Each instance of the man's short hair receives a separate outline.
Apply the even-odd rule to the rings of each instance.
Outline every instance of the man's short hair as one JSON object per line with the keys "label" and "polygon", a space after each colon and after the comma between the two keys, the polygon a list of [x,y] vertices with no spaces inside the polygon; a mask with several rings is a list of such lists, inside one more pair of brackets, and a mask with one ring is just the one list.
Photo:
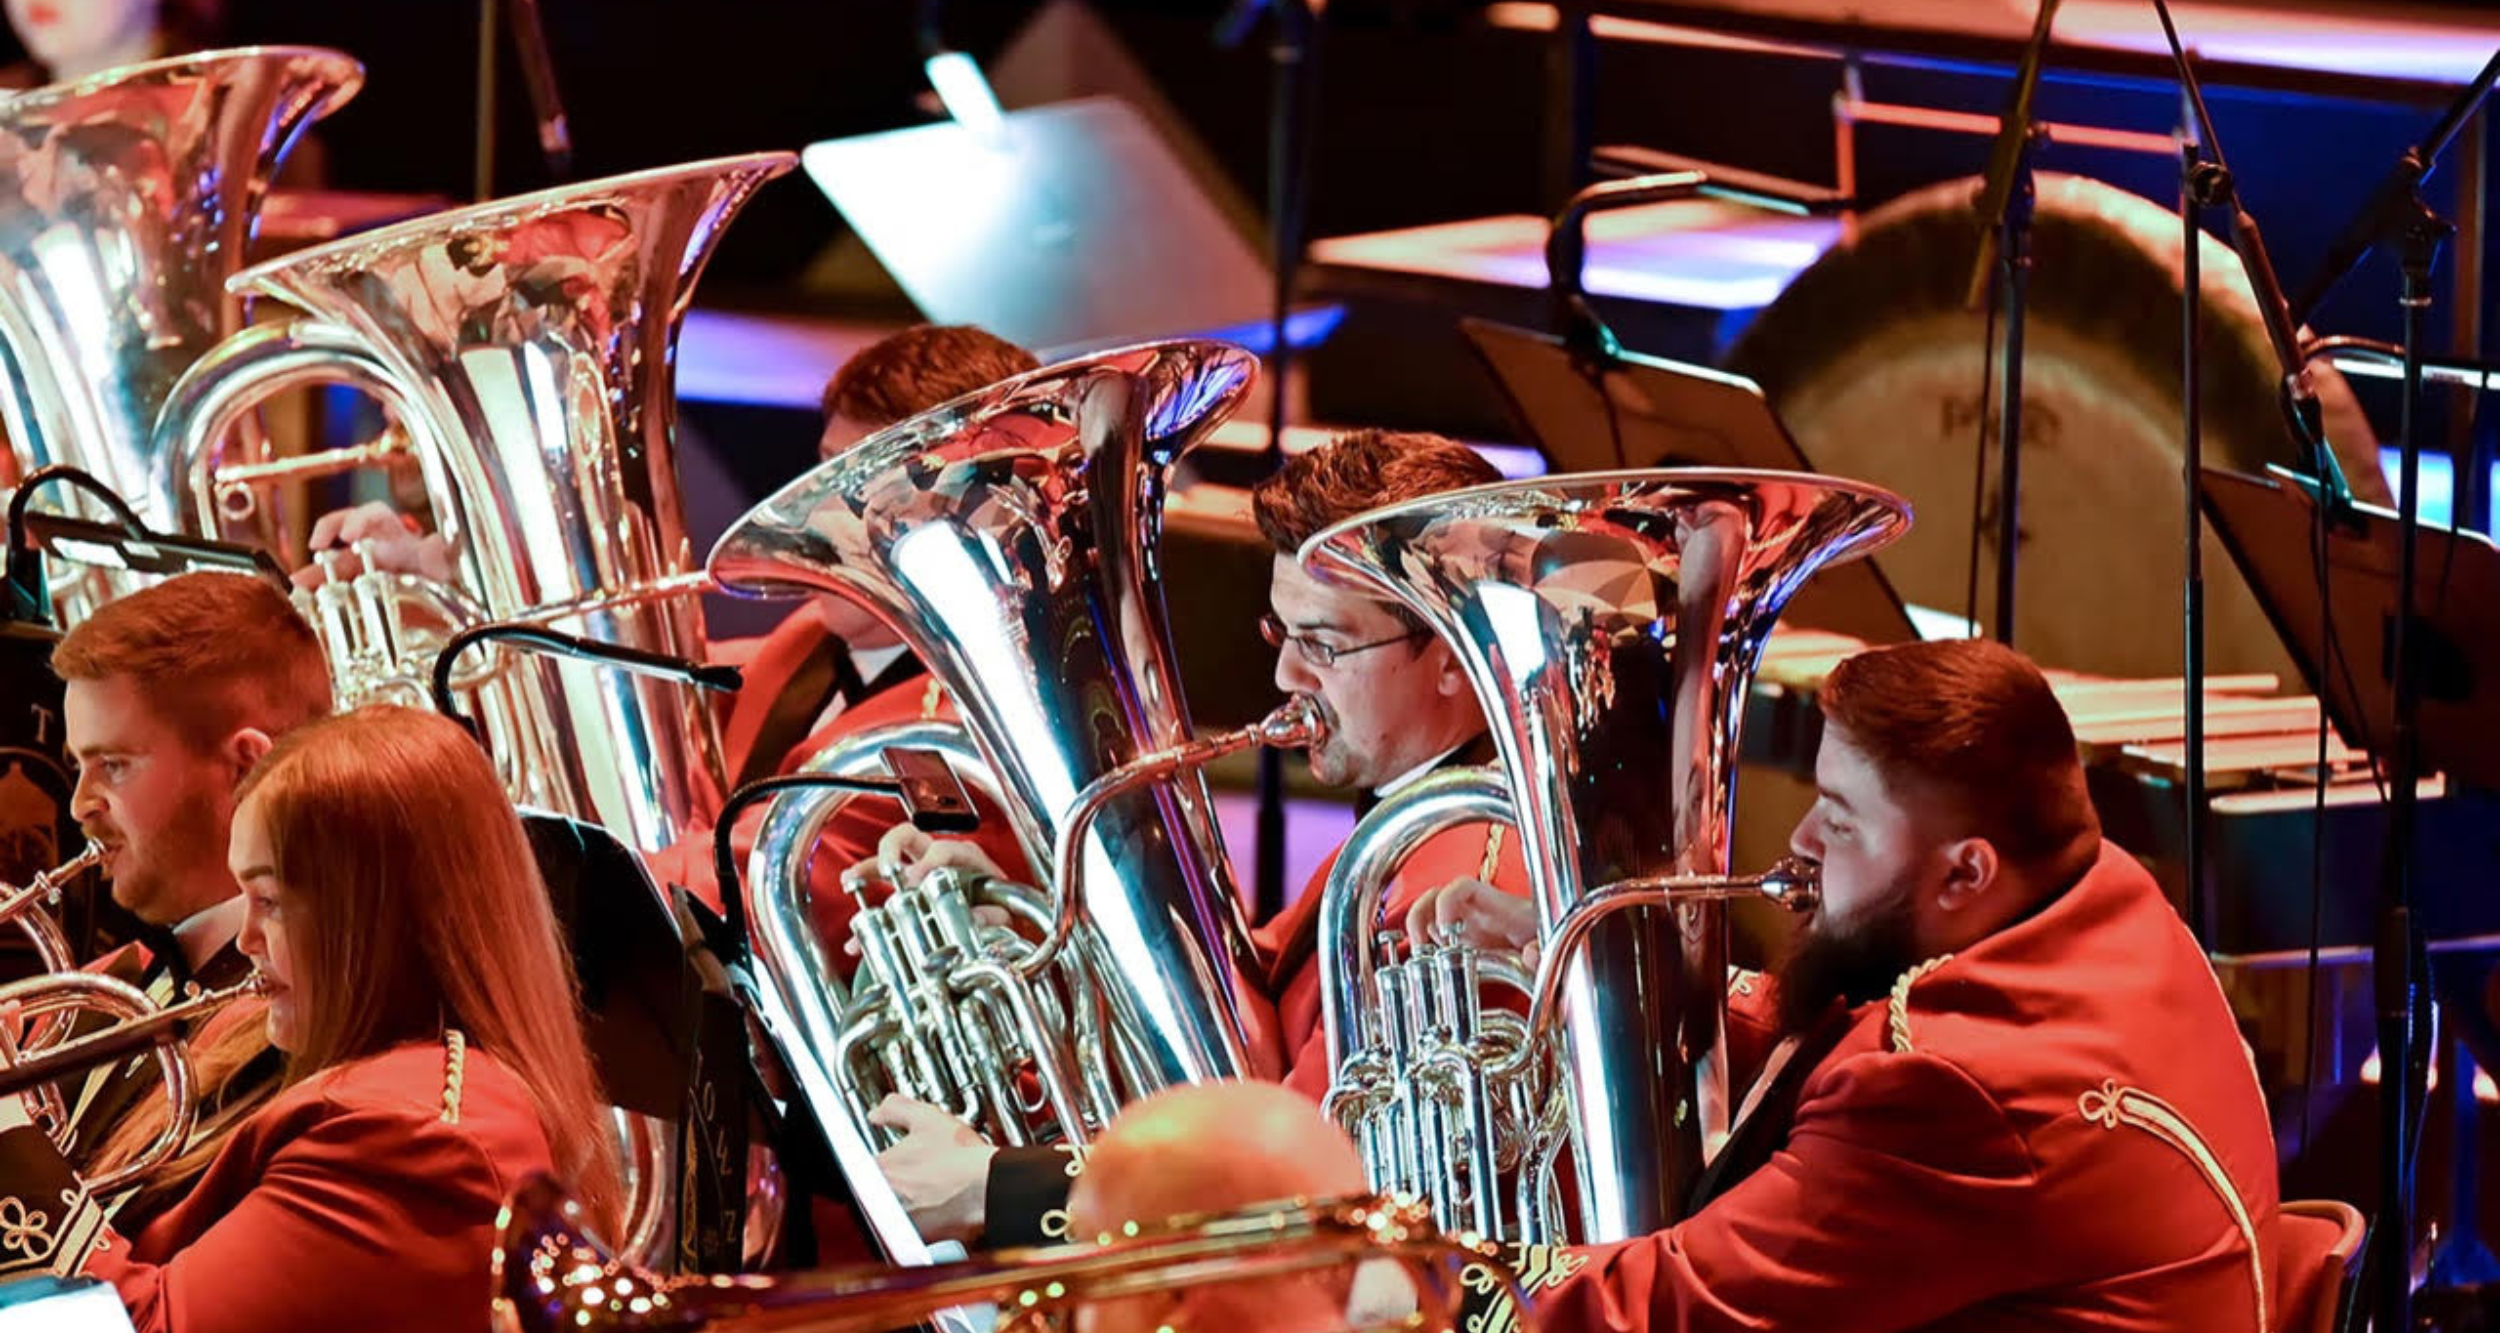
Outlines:
{"label": "man's short hair", "polygon": [[826,384],[822,407],[827,420],[840,417],[873,429],[892,425],[964,395],[1038,368],[1040,363],[1029,351],[974,326],[920,325],[897,332],[851,356]]}
{"label": "man's short hair", "polygon": [[[1341,521],[1376,508],[1503,479],[1498,469],[1476,451],[1438,434],[1364,428],[1343,433],[1325,445],[1293,457],[1253,489],[1252,506],[1258,527],[1277,552],[1291,557],[1313,535]],[[1419,617],[1402,604],[1386,603],[1402,625],[1417,632],[1425,628]]]}
{"label": "man's short hair", "polygon": [[1472,449],[1436,434],[1367,428],[1346,432],[1322,447],[1295,456],[1254,488],[1252,502],[1257,526],[1279,553],[1292,555],[1315,533],[1368,510],[1502,479],[1499,470]]}
{"label": "man's short hair", "polygon": [[2069,719],[2043,675],[2027,657],[2004,645],[1983,639],[1905,644],[1875,649],[1844,659],[1828,676],[1819,695],[1824,718],[1872,761],[1887,780],[1942,797],[1963,822],[1963,835],[1983,836],[2014,864],[2039,864],[2100,831]]}
{"label": "man's short hair", "polygon": [[261,579],[233,573],[201,572],[178,576],[107,603],[66,633],[50,655],[53,672],[67,682],[128,678],[139,684],[189,743],[204,751],[245,726],[277,736],[332,711],[332,687],[324,647],[284,593]]}

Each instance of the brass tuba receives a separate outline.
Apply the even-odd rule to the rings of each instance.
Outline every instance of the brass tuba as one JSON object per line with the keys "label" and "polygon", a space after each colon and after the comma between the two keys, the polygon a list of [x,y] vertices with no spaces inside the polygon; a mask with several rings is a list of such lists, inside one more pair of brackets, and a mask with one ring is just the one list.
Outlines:
{"label": "brass tuba", "polygon": [[[17,475],[58,463],[79,467],[128,500],[152,526],[173,527],[184,515],[167,477],[152,428],[174,380],[221,339],[243,327],[243,303],[226,285],[252,239],[270,179],[303,129],[345,103],[362,85],[363,67],[342,53],[311,48],[268,47],[210,52],[124,67],[0,99],[0,344],[6,347],[9,386],[0,399]],[[132,586],[100,569],[58,579],[64,624]]]}
{"label": "brass tuba", "polygon": [[785,1275],[654,1278],[611,1259],[584,1228],[578,1207],[544,1176],[525,1183],[504,1208],[492,1268],[491,1323],[497,1333],[871,1333],[926,1322],[968,1305],[991,1304],[1000,1310],[999,1328],[1027,1333],[1070,1326],[1069,1315],[1090,1304],[1210,1283],[1254,1281],[1298,1272],[1392,1262],[1417,1283],[1418,1311],[1386,1326],[1414,1333],[1448,1333],[1466,1292],[1506,1294],[1521,1333],[1534,1333],[1514,1275],[1472,1239],[1443,1234],[1413,1202],[1374,1197],[1282,1202],[1229,1214],[1184,1218],[1144,1233],[1040,1250],[1010,1251],[917,1270],[856,1269]]}
{"label": "brass tuba", "polygon": [[[1227,743],[1292,743],[1277,729],[1192,741],[1171,648],[1156,563],[1167,468],[1236,405],[1255,373],[1249,354],[1218,343],[1169,341],[1088,357],[1009,380],[869,437],[772,497],[721,539],[709,566],[724,589],[758,593],[835,593],[861,602],[891,624],[960,703],[978,768],[989,773],[1032,864],[1081,866],[1008,910],[1040,926],[1082,908],[1083,926],[1044,934],[1056,956],[998,936],[967,933],[962,904],[941,893],[890,915],[903,968],[878,959],[860,983],[895,997],[913,990],[878,978],[931,975],[921,962],[1002,959],[1027,982],[1043,982],[1074,1021],[1041,1025],[1062,1035],[1025,1042],[1026,1025],[982,1016],[1011,1002],[1004,991],[920,1010],[869,1003],[832,983],[831,956],[805,919],[803,866],[821,806],[784,797],[768,817],[743,888],[754,935],[756,1006],[888,1255],[903,1263],[927,1263],[930,1254],[873,1162],[879,1142],[860,1117],[882,1087],[929,1093],[933,1083],[891,1071],[928,1065],[920,1053],[961,1023],[978,1029],[966,1048],[1023,1059],[1061,1041],[1081,1046],[1047,1052],[1098,1085],[1070,1087],[1054,1136],[1081,1140],[1105,1109],[1171,1083],[1275,1072],[1274,1034],[1198,762]],[[822,756],[819,766],[857,770],[867,744]],[[911,732],[914,743],[947,742],[947,730]]]}
{"label": "brass tuba", "polygon": [[[696,570],[674,475],[675,344],[699,274],[732,214],[795,158],[775,152],[658,169],[463,208],[311,248],[237,274],[229,287],[273,297],[306,313],[291,323],[247,329],[208,354],[174,387],[158,432],[167,468],[192,520],[211,536],[263,526],[273,484],[411,456],[459,568],[455,588],[379,571],[324,585],[305,608],[332,655],[334,680],[345,703],[390,698],[424,707],[434,652],[451,633],[483,620],[534,622],[608,644],[680,658],[702,656]],[[690,687],[590,665],[479,651],[482,666],[458,676],[516,801],[601,824],[647,854],[710,822],[721,795],[714,711]],[[329,381],[367,391],[390,410],[401,430],[380,445],[272,463],[227,459],[229,430],[271,392]]]}
{"label": "brass tuba", "polygon": [[[1786,601],[1816,569],[1878,549],[1908,528],[1907,505],[1873,486],[1798,473],[1663,470],[1576,475],[1479,487],[1372,511],[1312,537],[1300,557],[1315,575],[1401,602],[1454,648],[1492,722],[1501,773],[1445,772],[1385,802],[1355,831],[1323,892],[1320,922],[1324,1026],[1336,1079],[1328,1106],[1354,1136],[1378,1188],[1411,1188],[1431,1199],[1444,1222],[1524,1241],[1600,1243],[1658,1230],[1675,1221],[1702,1162],[1705,1139],[1726,1125],[1724,899],[1752,895],[1799,908],[1813,901],[1813,867],[1793,862],[1748,880],[1728,877],[1728,832],[1743,704],[1763,646]],[[1534,977],[1515,960],[1459,944],[1429,944],[1414,959],[1375,963],[1373,938],[1383,890],[1403,853],[1449,822],[1511,817],[1519,830],[1546,956]],[[1486,982],[1533,998],[1526,1020],[1477,1002]],[[1567,1148],[1578,1211],[1566,1216],[1555,1170]]]}

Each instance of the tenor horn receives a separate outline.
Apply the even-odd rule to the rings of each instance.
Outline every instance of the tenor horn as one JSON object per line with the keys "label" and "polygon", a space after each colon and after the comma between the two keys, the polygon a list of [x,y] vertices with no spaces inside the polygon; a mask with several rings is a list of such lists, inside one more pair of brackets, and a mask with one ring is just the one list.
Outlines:
{"label": "tenor horn", "polygon": [[1438,1231],[1420,1205],[1381,1197],[1279,1202],[1234,1213],[1176,1219],[1152,1230],[1040,1250],[1008,1251],[920,1269],[839,1269],[774,1276],[652,1277],[612,1258],[584,1226],[580,1208],[543,1175],[524,1184],[503,1209],[492,1267],[491,1321],[498,1333],[872,1333],[927,1321],[968,1305],[995,1305],[1001,1329],[1024,1333],[1068,1327],[1076,1310],[1101,1302],[1221,1282],[1253,1282],[1290,1274],[1390,1262],[1421,1281],[1413,1314],[1368,1328],[1443,1333],[1455,1328],[1463,1292],[1508,1295],[1522,1333],[1533,1333],[1532,1315],[1517,1300],[1517,1278],[1476,1241]]}
{"label": "tenor horn", "polygon": [[[959,702],[969,740],[1033,866],[1071,865],[1030,904],[1048,954],[1021,940],[957,940],[954,958],[990,947],[1027,981],[1051,981],[1063,962],[1082,962],[1082,977],[1105,1016],[1099,1048],[1074,1060],[1102,1095],[1072,1088],[1081,1111],[1045,1136],[1081,1138],[1102,1108],[1177,1082],[1274,1074],[1280,1058],[1199,764],[1210,742],[1191,738],[1160,592],[1157,548],[1167,468],[1239,402],[1255,371],[1250,355],[1221,343],[1169,341],[1093,356],[1008,380],[867,438],[768,500],[722,538],[709,563],[716,581],[733,592],[838,594],[863,603],[893,627]],[[922,1086],[887,1074],[842,1092],[860,1069],[919,1062],[908,1044],[858,1027],[868,1013],[898,1032],[897,1008],[856,1009],[857,996],[827,989],[828,953],[805,924],[802,878],[791,870],[811,834],[794,802],[770,815],[746,877],[761,1012],[890,1257],[925,1264],[930,1254],[873,1162],[879,1142],[859,1119],[858,1100],[882,1088]],[[1280,732],[1233,740],[1290,743]],[[906,915],[955,911],[935,903]]]}
{"label": "tenor horn", "polygon": [[[343,702],[394,699],[423,707],[434,653],[452,633],[481,621],[523,621],[670,658],[702,657],[696,569],[677,488],[673,437],[675,343],[698,276],[728,221],[759,186],[793,165],[791,154],[767,153],[635,173],[454,210],[310,248],[235,275],[229,288],[271,297],[304,312],[289,324],[258,326],[220,344],[174,386],[158,433],[190,519],[212,536],[257,522],[274,483],[368,466],[392,450],[408,453],[425,481],[429,508],[459,567],[453,586],[380,571],[326,583],[304,605],[330,653]],[[488,666],[459,678],[516,801],[602,824],[645,853],[672,845],[717,812],[721,769],[714,710],[687,686],[576,662],[480,653]],[[228,457],[230,428],[272,393],[310,383],[346,383],[377,398],[398,422],[397,443],[267,464]]]}
{"label": "tenor horn", "polygon": [[[1728,875],[1728,833],[1744,700],[1764,644],[1787,599],[1817,569],[1879,549],[1908,528],[1907,504],[1863,483],[1775,472],[1660,470],[1579,475],[1478,487],[1372,511],[1312,537],[1299,557],[1315,576],[1400,602],[1453,647],[1491,721],[1499,772],[1441,774],[1375,809],[1342,852],[1321,905],[1323,1018],[1335,1079],[1328,1106],[1356,1138],[1376,1187],[1417,1189],[1444,1219],[1517,1240],[1598,1243],[1660,1230],[1678,1218],[1709,1139],[1729,1118],[1723,1053],[1727,899],[1752,896],[1800,908],[1813,900],[1813,867],[1795,862],[1747,879]],[[1449,821],[1506,817],[1518,827],[1545,950],[1539,974],[1496,952],[1427,940],[1413,959],[1377,963],[1372,945],[1383,889],[1402,854]],[[1484,983],[1528,998],[1526,1019],[1479,1004]],[[1567,1154],[1577,1211],[1565,1210],[1557,1162]]]}
{"label": "tenor horn", "polygon": [[90,1012],[101,1013],[110,1021],[106,1026],[45,1049],[28,1051],[14,1037],[15,1028],[0,1029],[0,1095],[29,1094],[52,1122],[47,1129],[63,1145],[73,1127],[58,1111],[59,1101],[51,1089],[56,1082],[149,1050],[155,1053],[171,1112],[156,1138],[129,1162],[85,1182],[91,1192],[102,1198],[139,1181],[183,1150],[196,1120],[200,1100],[187,1040],[197,1024],[238,1000],[267,994],[267,984],[257,969],[240,982],[159,1008],[136,986],[104,974],[74,971],[27,978],[0,987],[0,1016],[19,1022]]}
{"label": "tenor horn", "polygon": [[[244,305],[227,287],[253,237],[271,177],[304,128],[350,100],[363,81],[362,65],[338,52],[304,47],[264,47],[211,52],[117,68],[90,77],[0,98],[0,337],[10,372],[0,403],[18,476],[55,463],[81,468],[130,502],[151,526],[171,528],[183,517],[154,435],[156,417],[178,375],[244,325]],[[59,614],[66,624],[134,585],[99,568],[62,580]]]}

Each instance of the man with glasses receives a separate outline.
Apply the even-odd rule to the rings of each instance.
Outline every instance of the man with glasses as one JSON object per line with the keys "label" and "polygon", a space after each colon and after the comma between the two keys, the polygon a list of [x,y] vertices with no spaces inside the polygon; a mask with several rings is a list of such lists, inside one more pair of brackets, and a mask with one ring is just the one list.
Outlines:
{"label": "man with glasses", "polygon": [[[1254,518],[1275,552],[1262,633],[1278,651],[1274,680],[1281,691],[1312,698],[1328,721],[1329,739],[1306,756],[1317,782],[1383,798],[1441,766],[1493,760],[1483,711],[1452,650],[1403,607],[1312,579],[1294,558],[1303,542],[1319,530],[1373,509],[1501,479],[1490,463],[1464,445],[1430,434],[1358,430],[1292,459],[1253,491]],[[1068,1156],[1048,1149],[995,1149],[937,1107],[890,1096],[870,1118],[905,1134],[879,1158],[925,1237],[979,1240],[991,1248],[1048,1242],[1071,1182]],[[1320,1030],[1317,908],[1333,855],[1292,903],[1256,932],[1289,1061],[1286,1082],[1316,1099],[1332,1080]],[[1408,855],[1387,894],[1380,930],[1393,936],[1409,905],[1429,891],[1455,882],[1527,893],[1517,840],[1504,825],[1470,824],[1447,829]],[[904,884],[941,865],[996,874],[965,843],[935,840],[903,825],[888,834],[881,851]]]}

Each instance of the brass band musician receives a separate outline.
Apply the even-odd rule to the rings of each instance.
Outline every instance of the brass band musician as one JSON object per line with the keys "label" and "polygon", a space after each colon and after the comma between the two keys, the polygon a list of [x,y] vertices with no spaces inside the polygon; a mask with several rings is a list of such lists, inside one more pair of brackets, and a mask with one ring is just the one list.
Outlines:
{"label": "brass band musician", "polygon": [[[101,868],[116,903],[144,923],[143,941],[95,963],[165,1004],[191,985],[217,990],[242,980],[251,966],[236,944],[245,906],[225,860],[237,785],[278,739],[331,710],[331,688],[322,647],[286,598],[259,580],[221,572],[184,575],[108,603],[65,635],[52,653],[52,669],[66,681],[65,726],[79,774],[72,807],[86,837],[106,852]],[[71,1158],[86,1169],[117,1165],[153,1139],[164,1119],[153,1062],[140,1059],[97,1073],[73,1094]],[[247,1024],[201,1063],[213,1096],[191,1146],[126,1205],[138,1217],[179,1196],[236,1113],[250,1109],[276,1082],[276,1060]]]}
{"label": "brass band musician", "polygon": [[[1382,796],[1444,764],[1482,761],[1491,755],[1482,712],[1450,649],[1401,607],[1310,579],[1292,556],[1311,533],[1366,510],[1500,479],[1492,464],[1457,442],[1431,435],[1357,430],[1293,459],[1253,491],[1254,516],[1276,552],[1263,631],[1278,650],[1275,679],[1280,690],[1315,699],[1330,722],[1329,739],[1307,757],[1320,782]],[[925,1236],[984,1236],[993,1247],[1055,1239],[1056,1209],[1069,1186],[1069,1155],[1048,1148],[996,1150],[935,1107],[890,1096],[873,1118],[906,1133],[880,1159]],[[1290,1058],[1286,1082],[1314,1100],[1326,1091],[1332,1073],[1322,1052],[1315,943],[1318,888],[1330,869],[1324,864],[1300,898],[1257,932]],[[1402,865],[1383,926],[1393,930],[1404,905],[1428,889],[1461,882],[1524,894],[1526,881],[1515,840],[1499,825],[1469,824],[1429,839]],[[905,825],[888,832],[880,854],[906,884],[940,866],[1001,873],[965,843],[931,837]]]}
{"label": "brass band musician", "polygon": [[[237,1026],[260,1029],[286,1059],[281,1089],[228,1132],[187,1195],[142,1225],[119,1224],[50,1257],[114,1284],[141,1333],[307,1333],[344,1327],[421,1331],[474,1323],[486,1300],[488,1259],[499,1206],[534,1171],[565,1177],[601,1226],[613,1229],[621,1189],[582,1028],[569,962],[522,827],[484,754],[455,722],[429,713],[378,705],[294,730],[255,765],[237,793],[229,872],[246,890],[239,946],[268,985],[266,1003],[243,1000],[216,1017],[202,1044]],[[63,1160],[39,1161],[45,1142],[22,1125],[8,1135],[11,1163],[0,1188],[19,1198],[76,1200],[70,1221],[93,1214]]]}
{"label": "brass band musician", "polygon": [[[1792,850],[1821,863],[1823,904],[1772,982],[1783,1040],[1771,1053],[1725,1144],[1697,1185],[1698,1210],[1669,1232],[1544,1258],[1530,1267],[1551,1279],[1535,1300],[1546,1327],[1560,1330],[2069,1328],[2163,1330],[2270,1329],[2278,1206],[2275,1150],[2255,1071],[2210,965],[2146,869],[2100,835],[2067,717],[2039,672],[2015,651],[1987,642],[1939,642],[1874,650],[1843,661],[1825,683],[1817,801],[1793,834]],[[1407,928],[1515,945],[1533,942],[1533,916],[1508,897],[1461,885],[1417,902]]]}

